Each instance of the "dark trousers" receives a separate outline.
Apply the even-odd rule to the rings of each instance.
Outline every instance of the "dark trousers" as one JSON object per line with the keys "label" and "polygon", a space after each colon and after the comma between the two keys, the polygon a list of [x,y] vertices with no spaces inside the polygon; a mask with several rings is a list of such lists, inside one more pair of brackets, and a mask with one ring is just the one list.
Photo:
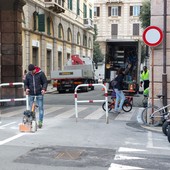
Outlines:
{"label": "dark trousers", "polygon": [[149,80],[144,80],[144,90],[149,87]]}

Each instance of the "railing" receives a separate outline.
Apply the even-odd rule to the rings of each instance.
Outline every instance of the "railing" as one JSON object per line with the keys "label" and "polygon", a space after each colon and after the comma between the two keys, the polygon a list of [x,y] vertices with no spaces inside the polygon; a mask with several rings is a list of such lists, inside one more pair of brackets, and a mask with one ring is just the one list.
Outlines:
{"label": "railing", "polygon": [[[75,89],[74,95],[75,99],[75,109],[76,123],[78,119],[78,103],[89,103],[102,102],[106,102],[106,121],[107,125],[109,123],[108,112],[108,94],[106,86],[102,84],[82,84],[78,85]],[[90,87],[93,86],[102,86],[104,88],[105,92],[104,97],[105,95],[105,100],[78,100],[77,97],[78,99],[77,91],[79,87]]]}
{"label": "railing", "polygon": [[[26,94],[25,98],[18,98],[4,99],[0,99],[0,103],[3,102],[11,102],[22,101],[26,101],[26,109],[29,110],[29,109],[28,94],[27,96]],[[4,83],[0,84],[0,87],[7,86],[11,86],[9,87],[16,86],[21,86],[21,84],[23,89],[24,87],[24,83],[22,82],[17,82],[13,83]],[[0,120],[1,118],[1,114],[2,114],[0,111]]]}

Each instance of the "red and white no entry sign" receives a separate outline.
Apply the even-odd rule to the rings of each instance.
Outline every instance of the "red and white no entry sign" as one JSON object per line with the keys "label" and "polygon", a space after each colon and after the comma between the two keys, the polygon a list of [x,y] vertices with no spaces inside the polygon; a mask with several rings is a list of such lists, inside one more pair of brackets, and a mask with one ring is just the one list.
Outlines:
{"label": "red and white no entry sign", "polygon": [[161,29],[159,27],[155,26],[150,26],[148,27],[144,30],[142,37],[145,44],[152,47],[157,46],[162,42],[163,37],[163,33]]}

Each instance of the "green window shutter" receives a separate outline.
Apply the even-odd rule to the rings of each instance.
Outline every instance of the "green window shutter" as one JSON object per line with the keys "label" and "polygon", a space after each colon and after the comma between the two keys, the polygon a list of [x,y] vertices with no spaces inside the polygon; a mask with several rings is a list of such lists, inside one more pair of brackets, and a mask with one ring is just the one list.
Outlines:
{"label": "green window shutter", "polygon": [[80,5],[79,0],[77,0],[77,15],[80,15]]}
{"label": "green window shutter", "polygon": [[38,30],[41,32],[45,32],[45,15],[43,14],[39,14],[38,17]]}
{"label": "green window shutter", "polygon": [[70,10],[74,9],[72,7],[72,0],[70,0]]}
{"label": "green window shutter", "polygon": [[83,6],[84,10],[83,8],[83,15],[84,13],[83,17],[86,18],[87,18],[87,7],[85,3]]}
{"label": "green window shutter", "polygon": [[92,10],[91,8],[89,12],[90,13],[90,17],[92,20]]}

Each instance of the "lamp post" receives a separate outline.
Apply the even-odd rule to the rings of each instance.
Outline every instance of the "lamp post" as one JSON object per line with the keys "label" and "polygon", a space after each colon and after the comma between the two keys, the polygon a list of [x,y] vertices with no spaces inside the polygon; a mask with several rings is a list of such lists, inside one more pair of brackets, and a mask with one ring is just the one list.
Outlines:
{"label": "lamp post", "polygon": [[163,38],[164,36],[163,41],[163,67],[162,82],[162,94],[164,95],[163,102],[164,105],[167,105],[167,80],[166,65],[166,40],[167,24],[167,0],[163,0],[164,6],[163,11],[164,9],[163,18]]}

